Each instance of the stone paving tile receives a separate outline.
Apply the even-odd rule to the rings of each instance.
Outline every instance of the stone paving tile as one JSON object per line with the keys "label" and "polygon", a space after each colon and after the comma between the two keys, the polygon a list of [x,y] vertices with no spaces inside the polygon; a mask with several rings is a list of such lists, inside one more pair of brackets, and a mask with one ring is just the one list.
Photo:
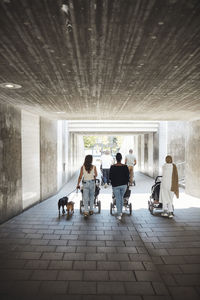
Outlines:
{"label": "stone paving tile", "polygon": [[106,260],[106,254],[104,253],[87,253],[86,256],[86,261],[99,261]]}
{"label": "stone paving tile", "polygon": [[119,294],[125,294],[125,287],[123,283],[119,282],[115,283],[116,282],[97,282],[97,294],[112,294],[110,295]]}
{"label": "stone paving tile", "polygon": [[144,270],[144,266],[143,266],[142,262],[138,262],[136,261],[134,262],[120,262],[121,271],[122,270]]}
{"label": "stone paving tile", "polygon": [[142,300],[142,297],[140,296],[130,295],[132,296],[128,295],[113,295],[112,300]]}
{"label": "stone paving tile", "polygon": [[107,255],[108,261],[129,261],[129,257],[128,254],[124,253],[108,253]]}
{"label": "stone paving tile", "polygon": [[152,286],[149,282],[128,282],[124,284],[127,292],[127,294],[140,295],[155,295],[155,293]]}
{"label": "stone paving tile", "polygon": [[85,254],[83,253],[65,253],[63,259],[64,260],[71,260],[69,261],[74,260],[76,261],[81,260],[85,260]]}
{"label": "stone paving tile", "polygon": [[31,295],[37,295],[39,291],[39,289],[41,282],[39,281],[32,281],[28,280],[30,281],[16,281],[12,283],[11,290],[10,292],[16,297],[17,295],[21,295],[22,294],[27,296],[28,298],[30,294]]}
{"label": "stone paving tile", "polygon": [[17,259],[13,260],[15,259],[7,260],[2,260],[1,258],[0,263],[0,269],[23,269],[24,266],[26,262],[26,260],[20,259],[22,260]]}
{"label": "stone paving tile", "polygon": [[198,264],[187,264],[181,265],[179,266],[183,273],[185,273],[198,274],[196,273],[200,274],[200,263]]}
{"label": "stone paving tile", "polygon": [[50,295],[54,294],[58,295],[59,294],[66,294],[69,283],[65,281],[44,281],[43,283],[42,281],[39,291],[40,294],[50,294]]}
{"label": "stone paving tile", "polygon": [[77,253],[80,253],[78,252],[83,253],[96,253],[97,252],[97,248],[95,247],[90,246],[92,247],[89,246],[78,246],[76,250]]}
{"label": "stone paving tile", "polygon": [[56,280],[58,272],[59,271],[51,270],[34,270],[31,277],[31,280]]}
{"label": "stone paving tile", "polygon": [[83,271],[77,270],[63,270],[58,272],[57,280],[63,280],[72,281],[79,280],[79,281],[83,279]]}
{"label": "stone paving tile", "polygon": [[84,241],[72,240],[68,240],[67,245],[74,246],[86,246],[87,242],[88,241]]}
{"label": "stone paving tile", "polygon": [[57,246],[55,251],[58,252],[64,252],[62,253],[66,252],[75,253],[77,249],[75,246]]}
{"label": "stone paving tile", "polygon": [[120,282],[126,281],[124,282],[129,281],[136,281],[134,274],[132,271],[118,271],[114,270],[116,271],[109,271],[109,277],[111,281],[122,281]]}
{"label": "stone paving tile", "polygon": [[32,272],[32,270],[24,270],[14,269],[4,270],[2,269],[0,273],[0,281],[15,280],[26,280],[30,279]]}
{"label": "stone paving tile", "polygon": [[178,287],[169,287],[170,292],[172,295],[174,300],[199,300],[199,295],[195,290],[193,287],[187,287],[189,286],[183,287],[184,286],[180,286]]}
{"label": "stone paving tile", "polygon": [[38,270],[43,269],[47,269],[49,265],[49,260],[26,260],[26,262],[24,268],[25,269],[34,269]]}
{"label": "stone paving tile", "polygon": [[112,247],[106,246],[108,247],[97,247],[97,252],[100,253],[116,253],[117,251],[116,247]]}
{"label": "stone paving tile", "polygon": [[150,255],[144,254],[129,254],[130,260],[133,261],[152,261],[152,259]]}
{"label": "stone paving tile", "polygon": [[86,241],[86,245],[88,246],[101,247],[105,247],[106,246],[106,242],[104,241]]}
{"label": "stone paving tile", "polygon": [[75,261],[73,265],[73,269],[76,270],[96,270],[96,261]]}
{"label": "stone paving tile", "polygon": [[156,271],[135,271],[136,279],[139,281],[162,281],[162,280],[159,273]]}
{"label": "stone paving tile", "polygon": [[161,282],[152,282],[152,285],[155,291],[156,295],[169,295],[169,292],[165,285]]}
{"label": "stone paving tile", "polygon": [[61,252],[56,253],[56,252],[51,253],[49,252],[45,252],[47,253],[43,253],[41,257],[41,259],[46,260],[62,260],[62,259],[64,255],[64,254],[63,252],[59,253]]}
{"label": "stone paving tile", "polygon": [[109,271],[85,271],[84,274],[84,280],[87,281],[105,281],[109,279],[108,272]]}
{"label": "stone paving tile", "polygon": [[57,261],[50,261],[49,266],[48,264],[48,269],[63,270],[61,269],[68,270],[72,270],[72,266],[73,262],[72,261],[68,261],[60,260],[62,261],[55,260]]}
{"label": "stone paving tile", "polygon": [[[112,297],[107,295],[83,295],[82,298],[82,300],[112,300]],[[121,300],[123,300],[122,298]]]}
{"label": "stone paving tile", "polygon": [[114,262],[110,261],[98,261],[97,264],[97,269],[100,270],[120,270],[120,263],[115,261]]}
{"label": "stone paving tile", "polygon": [[175,265],[180,264],[184,264],[185,262],[185,260],[183,256],[162,256],[162,260],[163,260],[165,264],[177,264]]}
{"label": "stone paving tile", "polygon": [[78,294],[82,295],[87,294],[96,294],[96,282],[86,281],[88,282],[70,282],[69,284],[69,288],[68,293],[71,294]]}
{"label": "stone paving tile", "polygon": [[199,286],[200,284],[200,274],[174,274],[174,277],[177,283],[182,286]]}

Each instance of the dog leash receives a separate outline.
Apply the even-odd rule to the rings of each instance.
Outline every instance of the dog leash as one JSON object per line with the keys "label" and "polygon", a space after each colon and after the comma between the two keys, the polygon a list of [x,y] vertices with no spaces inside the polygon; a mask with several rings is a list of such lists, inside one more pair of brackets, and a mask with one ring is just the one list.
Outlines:
{"label": "dog leash", "polygon": [[66,195],[67,197],[71,194],[77,190],[77,188],[76,188],[68,194]]}

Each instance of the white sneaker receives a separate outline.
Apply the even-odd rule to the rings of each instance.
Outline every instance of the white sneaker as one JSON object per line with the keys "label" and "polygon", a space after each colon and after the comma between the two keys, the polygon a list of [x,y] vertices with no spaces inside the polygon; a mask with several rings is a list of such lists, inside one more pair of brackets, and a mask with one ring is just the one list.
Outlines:
{"label": "white sneaker", "polygon": [[163,212],[162,214],[161,212],[161,216],[166,217],[168,217],[169,216],[167,212]]}
{"label": "white sneaker", "polygon": [[122,216],[120,215],[121,216],[117,216],[117,218],[120,222],[122,220]]}
{"label": "white sneaker", "polygon": [[107,188],[107,182],[104,186],[104,188]]}
{"label": "white sneaker", "polygon": [[171,220],[173,218],[173,214],[171,213],[170,212],[168,216]]}

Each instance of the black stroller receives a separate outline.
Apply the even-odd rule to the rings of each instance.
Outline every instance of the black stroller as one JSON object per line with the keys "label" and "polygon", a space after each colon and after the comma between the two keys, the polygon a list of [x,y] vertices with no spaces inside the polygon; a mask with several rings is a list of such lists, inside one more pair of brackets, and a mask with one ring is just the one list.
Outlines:
{"label": "black stroller", "polygon": [[[125,207],[125,210],[129,209],[129,213],[131,216],[132,212],[132,205],[133,204],[129,203],[129,199],[131,194],[131,189],[130,191],[129,187],[128,185],[125,193],[124,196],[124,202],[123,206]],[[114,192],[112,195],[112,200],[113,200],[110,204],[110,213],[112,216],[114,212],[113,211],[116,207],[116,199],[114,195]]]}
{"label": "black stroller", "polygon": [[[101,209],[101,201],[98,200],[98,196],[100,191],[100,186],[99,188],[100,182],[100,180],[99,179],[95,179],[95,189],[94,202],[94,206],[95,208],[98,207],[98,213],[100,213]],[[81,201],[80,202],[80,211],[81,215],[83,213],[82,208],[84,207],[83,198],[83,189],[81,189],[82,197]],[[87,204],[90,205],[90,203]]]}
{"label": "black stroller", "polygon": [[161,180],[162,176],[157,176],[155,180],[155,184],[153,185],[151,189],[151,193],[150,198],[148,202],[148,207],[151,214],[158,213],[162,212],[162,203],[159,203],[159,198],[160,188]]}

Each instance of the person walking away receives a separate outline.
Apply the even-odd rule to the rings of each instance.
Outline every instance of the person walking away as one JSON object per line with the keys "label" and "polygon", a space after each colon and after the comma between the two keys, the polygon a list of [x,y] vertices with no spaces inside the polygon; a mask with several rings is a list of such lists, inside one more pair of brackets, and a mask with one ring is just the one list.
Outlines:
{"label": "person walking away", "polygon": [[172,162],[172,157],[168,155],[165,159],[166,163],[163,165],[162,170],[162,176],[160,189],[159,202],[162,203],[163,207],[163,212],[161,215],[165,217],[173,218],[173,209],[174,211],[173,204],[174,193],[178,199],[179,197],[178,174],[176,165]]}
{"label": "person walking away", "polygon": [[121,153],[117,153],[116,155],[116,159],[117,163],[111,166],[110,169],[110,177],[111,183],[113,190],[114,195],[116,199],[117,213],[117,219],[120,220],[122,219],[122,211],[124,200],[123,198],[129,181],[129,171],[127,165],[121,163],[122,157]]}
{"label": "person walking away", "polygon": [[110,180],[109,182],[109,175],[110,167],[113,163],[113,158],[110,154],[110,153],[107,149],[104,154],[101,157],[101,167],[103,174],[103,179],[104,187],[106,188],[109,184]]}
{"label": "person walking away", "polygon": [[[91,215],[93,214],[93,210],[95,193],[95,180],[97,176],[97,173],[96,166],[92,165],[93,158],[92,155],[87,155],[85,158],[84,163],[80,170],[80,174],[78,179],[77,188],[78,189],[80,189],[80,183],[82,179],[83,187],[83,194],[84,212],[84,217],[88,217],[89,213]],[[90,204],[90,209],[89,211],[88,204],[89,202]]]}
{"label": "person walking away", "polygon": [[135,166],[137,162],[136,163],[136,158],[133,154],[133,150],[131,148],[129,151],[129,154],[125,156],[125,163],[128,167],[130,176],[129,181],[130,186],[134,185],[133,184],[135,185],[134,174],[134,166]]}

